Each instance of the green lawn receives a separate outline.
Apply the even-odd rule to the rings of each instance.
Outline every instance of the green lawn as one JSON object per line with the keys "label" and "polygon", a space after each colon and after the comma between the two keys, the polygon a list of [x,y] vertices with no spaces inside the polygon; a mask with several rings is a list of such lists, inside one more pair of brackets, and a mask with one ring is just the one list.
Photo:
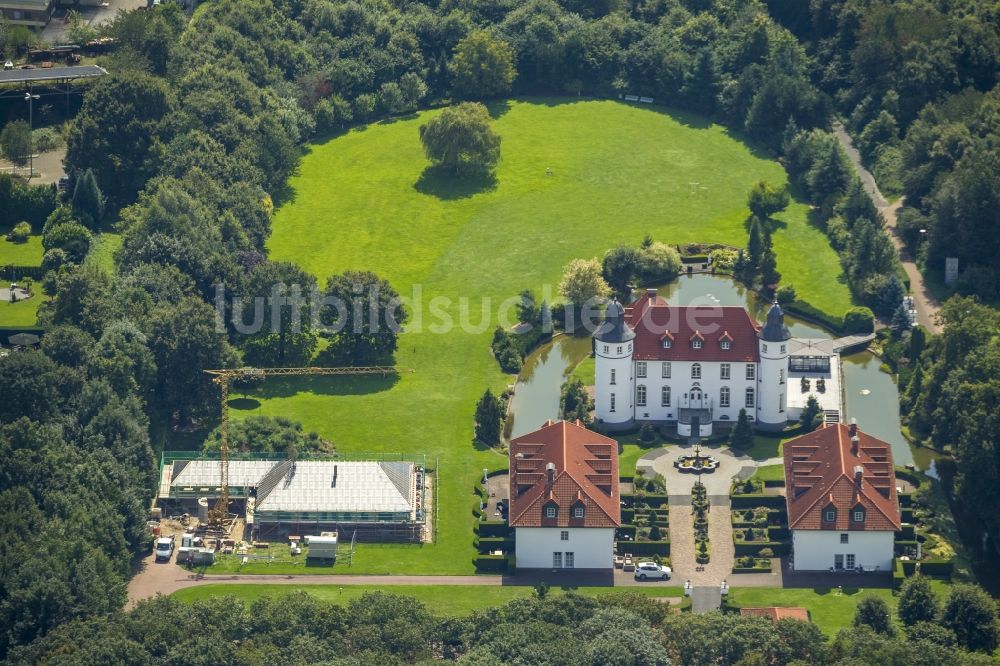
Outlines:
{"label": "green lawn", "polygon": [[122,239],[120,234],[109,232],[103,232],[95,236],[88,254],[85,261],[89,264],[97,266],[105,272],[113,275],[115,271],[114,258],[114,253],[121,247]]}
{"label": "green lawn", "polygon": [[[12,304],[8,302],[0,302],[0,328],[31,328],[37,326],[37,314],[39,306],[49,298],[41,290],[41,285],[37,283],[33,288],[34,296],[29,299],[16,302]],[[6,345],[7,340],[1,340],[2,344]]]}
{"label": "green lawn", "polygon": [[[488,349],[494,317],[473,334],[456,327],[440,334],[438,310],[459,321],[458,298],[467,297],[472,303],[467,321],[481,324],[480,299],[491,299],[493,307],[527,287],[541,294],[551,285],[550,302],[564,265],[573,258],[598,256],[619,243],[637,244],[647,232],[666,242],[699,241],[745,244],[746,192],[759,178],[782,183],[787,177],[778,163],[763,159],[719,126],[705,126],[696,118],[604,101],[512,102],[494,123],[504,142],[495,187],[473,192],[421,175],[427,165],[418,140],[418,125],[436,112],[359,129],[312,148],[289,183],[291,194],[275,215],[269,248],[271,259],[295,261],[322,281],[345,269],[370,269],[389,279],[405,298],[420,289],[407,331],[400,339],[396,362],[404,370],[394,382],[378,378],[300,378],[266,383],[252,412],[289,417],[333,440],[342,452],[422,452],[438,468],[440,521],[435,545],[360,547],[352,570],[360,573],[384,571],[390,565],[414,573],[467,573],[472,571],[472,484],[482,468],[504,464],[501,457],[472,445],[474,404],[487,386],[499,391],[512,380],[500,372]],[[840,264],[822,232],[806,223],[807,206],[796,201],[783,215],[774,239],[780,269],[803,297],[839,317],[850,304],[849,292],[837,279]],[[452,299],[431,309],[430,298]]]}
{"label": "green lawn", "polygon": [[[266,596],[281,595],[296,591],[304,591],[323,601],[346,603],[361,596],[366,592],[381,591],[414,597],[425,603],[432,612],[441,616],[470,615],[473,611],[504,604],[512,599],[527,597],[533,595],[533,587],[523,586],[437,586],[319,585],[297,586],[274,584],[249,585],[233,584],[208,584],[177,591],[171,596],[185,602],[190,602],[216,596],[230,595],[245,601],[251,601]],[[637,587],[627,589],[649,597],[683,597],[683,589],[679,587]],[[587,596],[598,596],[622,591],[604,587],[576,588],[577,593]],[[550,594],[558,595],[564,592],[554,586]]]}
{"label": "green lawn", "polygon": [[[883,598],[889,605],[895,615],[897,600],[889,589],[872,589],[852,588],[845,585],[842,591],[827,588],[807,589],[763,587],[732,587],[729,596],[729,603],[739,607],[804,607],[809,610],[811,620],[828,636],[832,637],[841,629],[851,626],[858,601],[866,595],[873,595]],[[941,601],[947,594],[948,583],[932,579],[932,587]],[[845,582],[849,582],[850,578],[845,578]]]}
{"label": "green lawn", "polygon": [[591,355],[585,358],[572,371],[571,376],[575,377],[581,380],[585,386],[591,386],[594,384],[595,370],[595,358]]}
{"label": "green lawn", "polygon": [[780,464],[776,464],[759,467],[753,476],[763,481],[784,481],[784,466]]}
{"label": "green lawn", "polygon": [[3,230],[0,234],[0,266],[16,265],[21,266],[37,266],[41,265],[44,252],[41,235],[31,235],[25,243],[16,243],[6,240],[5,235],[8,230]]}

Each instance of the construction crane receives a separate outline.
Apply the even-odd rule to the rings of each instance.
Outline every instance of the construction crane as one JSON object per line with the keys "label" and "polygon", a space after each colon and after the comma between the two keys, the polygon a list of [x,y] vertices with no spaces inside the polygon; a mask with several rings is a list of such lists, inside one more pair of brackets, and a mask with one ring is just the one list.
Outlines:
{"label": "construction crane", "polygon": [[398,374],[398,369],[393,366],[366,366],[359,367],[255,368],[211,369],[205,371],[220,388],[221,400],[220,444],[220,492],[217,502],[209,512],[208,521],[210,526],[221,527],[228,515],[229,495],[228,473],[229,469],[229,442],[228,431],[229,419],[228,398],[230,385],[233,380],[246,379],[261,379],[272,376],[333,375],[356,375],[379,374],[383,375]]}

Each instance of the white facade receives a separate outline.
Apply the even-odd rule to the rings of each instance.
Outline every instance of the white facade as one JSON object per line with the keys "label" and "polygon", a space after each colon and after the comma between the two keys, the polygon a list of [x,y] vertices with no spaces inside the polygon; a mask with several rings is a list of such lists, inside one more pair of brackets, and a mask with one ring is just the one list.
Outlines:
{"label": "white facade", "polygon": [[614,528],[558,527],[516,527],[516,566],[521,569],[613,569]]}
{"label": "white facade", "polygon": [[634,418],[634,372],[632,359],[633,341],[610,343],[597,341],[595,351],[595,374],[598,379],[595,383],[595,408],[597,418],[602,422],[614,425],[628,423]]}
{"label": "white facade", "polygon": [[788,391],[788,341],[770,341],[758,340],[760,356],[758,383],[757,420],[760,425],[783,426],[789,417],[786,410]]}
{"label": "white facade", "polygon": [[792,529],[793,547],[793,569],[797,571],[828,571],[832,568],[848,569],[860,567],[869,570],[877,569],[883,571],[891,570],[894,551],[894,531],[854,531],[812,530]]}

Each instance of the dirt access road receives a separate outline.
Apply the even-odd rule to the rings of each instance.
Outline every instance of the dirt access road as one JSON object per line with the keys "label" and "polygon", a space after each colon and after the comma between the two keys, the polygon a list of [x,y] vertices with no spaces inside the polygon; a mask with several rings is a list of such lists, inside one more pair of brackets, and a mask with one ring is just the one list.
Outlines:
{"label": "dirt access road", "polygon": [[849,158],[856,172],[873,202],[881,213],[890,231],[890,236],[900,257],[901,262],[910,282],[910,290],[917,313],[917,322],[934,334],[940,333],[942,329],[937,322],[937,315],[940,308],[940,303],[927,288],[923,277],[899,235],[896,225],[897,216],[904,203],[903,198],[894,204],[888,202],[880,191],[874,177],[862,164],[861,157],[840,121],[834,124],[834,132]]}

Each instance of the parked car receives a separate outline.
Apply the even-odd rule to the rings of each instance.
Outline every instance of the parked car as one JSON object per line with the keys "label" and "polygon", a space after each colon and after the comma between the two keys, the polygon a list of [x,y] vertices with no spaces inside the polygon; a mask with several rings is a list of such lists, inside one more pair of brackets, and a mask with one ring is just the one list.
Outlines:
{"label": "parked car", "polygon": [[157,562],[162,561],[169,561],[173,553],[175,542],[175,536],[170,536],[168,537],[161,537],[156,540],[155,553],[155,559]]}
{"label": "parked car", "polygon": [[670,567],[659,565],[653,562],[640,562],[636,565],[634,577],[638,580],[656,579],[663,580],[669,580],[673,572]]}

